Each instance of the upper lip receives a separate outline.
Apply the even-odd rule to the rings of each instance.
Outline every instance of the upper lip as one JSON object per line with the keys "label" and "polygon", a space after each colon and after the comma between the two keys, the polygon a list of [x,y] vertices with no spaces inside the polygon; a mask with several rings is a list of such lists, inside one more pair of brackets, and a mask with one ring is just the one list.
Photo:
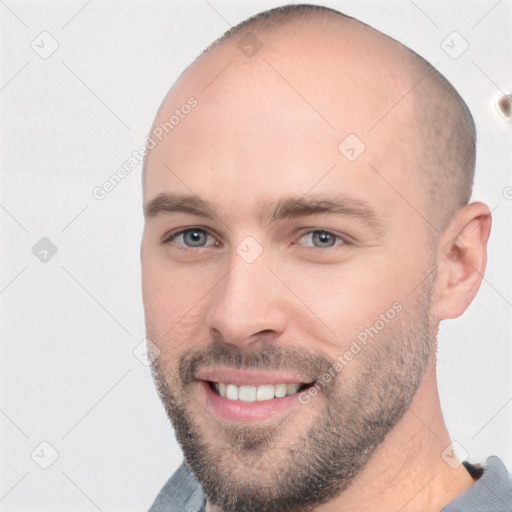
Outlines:
{"label": "upper lip", "polygon": [[256,386],[268,384],[309,384],[313,382],[311,378],[304,376],[300,376],[289,373],[275,373],[259,371],[252,371],[236,369],[222,368],[211,368],[209,369],[203,369],[197,372],[197,379],[217,383],[235,384],[236,386],[249,385]]}

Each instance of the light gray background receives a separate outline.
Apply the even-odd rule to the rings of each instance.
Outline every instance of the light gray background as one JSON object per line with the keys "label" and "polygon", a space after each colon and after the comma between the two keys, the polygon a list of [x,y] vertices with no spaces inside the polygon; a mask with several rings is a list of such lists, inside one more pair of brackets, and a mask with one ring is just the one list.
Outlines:
{"label": "light gray background", "polygon": [[[139,245],[142,228],[140,201],[140,165],[101,202],[92,196],[92,190],[103,183],[144,141],[160,101],[184,67],[226,29],[258,11],[285,3],[276,1],[241,2],[107,1],[27,2],[0,0],[2,53],[0,86],[1,159],[0,218],[2,238],[0,285],[1,323],[1,366],[0,399],[1,456],[0,511],[127,511],[146,510],[163,484],[181,462],[181,454],[152,384],[149,371],[132,353],[144,338],[143,314],[140,296]],[[487,273],[479,295],[463,317],[443,324],[440,332],[439,383],[446,420],[459,454],[480,462],[493,453],[501,457],[512,472],[512,399],[510,342],[512,330],[511,242],[512,190],[510,139],[511,127],[498,114],[493,103],[497,93],[511,91],[511,58],[510,53],[511,1],[435,2],[420,1],[324,2],[366,22],[405,43],[433,63],[452,81],[472,108],[479,131],[479,155],[474,200],[484,200],[494,212]],[[470,44],[466,52],[453,60],[440,45],[455,30]],[[31,48],[40,35],[45,30],[60,44],[56,52],[44,60]],[[35,257],[31,248],[44,236],[58,247],[58,253],[45,264]],[[47,470],[38,466],[52,461],[52,449],[44,441],[57,450],[59,457]]]}

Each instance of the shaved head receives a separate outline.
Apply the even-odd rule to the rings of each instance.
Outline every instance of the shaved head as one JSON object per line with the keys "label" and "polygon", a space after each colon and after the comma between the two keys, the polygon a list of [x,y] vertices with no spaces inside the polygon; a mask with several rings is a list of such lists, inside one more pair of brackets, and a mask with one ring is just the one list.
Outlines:
{"label": "shaved head", "polygon": [[[360,499],[379,504],[379,510],[397,510],[403,500],[392,494],[413,491],[407,480],[420,473],[430,474],[423,463],[427,460],[434,476],[452,470],[438,454],[448,445],[447,435],[431,437],[418,417],[443,423],[435,379],[438,321],[460,315],[476,292],[489,225],[485,204],[469,203],[475,164],[475,129],[470,113],[455,89],[434,67],[402,44],[357,20],[327,8],[295,4],[264,12],[234,27],[204,51],[173,85],[156,115],[145,161],[144,198],[145,227],[141,249],[146,335],[159,350],[152,368],[156,386],[188,463],[209,500],[208,512],[310,512],[314,510],[361,510]],[[403,510],[441,510],[448,497],[433,490]],[[459,483],[457,489],[439,475],[438,481],[453,494],[464,490],[472,479],[464,468],[450,476]],[[404,486],[388,472],[393,467],[404,475]],[[477,272],[468,286],[462,281]]]}
{"label": "shaved head", "polygon": [[322,28],[321,22],[327,18],[337,24],[340,38],[346,37],[344,31],[350,37],[362,31],[370,40],[387,39],[391,44],[385,47],[394,53],[391,64],[401,73],[411,79],[410,99],[414,102],[413,115],[413,136],[417,165],[416,169],[423,181],[429,202],[429,215],[435,228],[441,232],[452,218],[455,212],[469,202],[473,185],[476,155],[476,131],[473,118],[466,104],[451,83],[428,62],[414,51],[362,22],[333,9],[321,6],[304,4],[283,6],[259,13],[229,30],[203,52],[203,57],[219,45],[227,44],[248,30],[266,33],[272,32],[278,35],[280,29],[287,25],[299,31],[309,24],[317,22],[316,27]]}
{"label": "shaved head", "polygon": [[[202,65],[217,52],[236,45],[242,35],[250,32],[267,45],[276,44],[275,51],[291,40],[294,34],[312,34],[311,44],[315,45],[315,35],[321,35],[327,26],[333,35],[332,45],[336,39],[345,42],[346,53],[372,53],[368,63],[370,74],[373,67],[371,59],[385,63],[386,74],[373,73],[372,79],[377,86],[390,78],[400,95],[380,112],[375,112],[376,124],[368,127],[369,131],[379,130],[381,122],[395,109],[407,111],[393,128],[393,145],[401,151],[410,154],[407,172],[416,173],[424,193],[424,204],[420,207],[436,235],[444,230],[458,210],[468,204],[472,193],[476,155],[476,132],[473,118],[465,102],[449,81],[421,56],[397,41],[360,21],[333,9],[316,5],[303,4],[284,6],[261,12],[231,28],[204,50],[200,56],[185,70],[169,92],[159,111],[161,115],[169,103],[174,88],[194,67]],[[306,55],[301,55],[296,64],[307,69],[309,63]],[[143,168],[146,173],[149,158],[146,157]],[[334,70],[339,63],[333,60],[331,65]]]}

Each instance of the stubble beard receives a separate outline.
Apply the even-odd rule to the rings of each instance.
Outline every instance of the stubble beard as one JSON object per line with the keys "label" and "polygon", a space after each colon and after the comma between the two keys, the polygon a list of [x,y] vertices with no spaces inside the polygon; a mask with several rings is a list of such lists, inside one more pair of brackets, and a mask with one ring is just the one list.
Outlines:
{"label": "stubble beard", "polygon": [[224,512],[308,512],[340,495],[366,465],[374,451],[403,416],[420,384],[427,367],[436,350],[436,334],[428,316],[435,272],[422,286],[415,302],[392,321],[354,359],[351,365],[357,363],[357,372],[353,372],[351,380],[346,378],[343,370],[329,383],[323,385],[320,398],[324,401],[323,411],[310,416],[309,425],[303,432],[291,432],[289,426],[295,414],[304,414],[309,405],[297,406],[277,424],[229,424],[218,421],[205,411],[200,411],[201,418],[196,417],[199,403],[194,397],[194,371],[203,364],[271,370],[290,368],[319,377],[334,363],[320,356],[274,345],[266,346],[256,354],[236,354],[219,344],[181,356],[179,367],[165,372],[155,359],[151,369],[158,393],[174,429],[188,465],[198,480],[209,502]]}

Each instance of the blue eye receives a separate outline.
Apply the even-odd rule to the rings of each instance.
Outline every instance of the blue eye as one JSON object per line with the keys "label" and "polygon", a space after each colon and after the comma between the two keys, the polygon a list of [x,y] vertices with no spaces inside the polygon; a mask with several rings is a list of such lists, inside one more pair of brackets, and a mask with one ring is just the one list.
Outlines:
{"label": "blue eye", "polygon": [[331,232],[323,230],[315,230],[309,232],[302,236],[299,240],[300,241],[307,239],[312,243],[310,244],[304,244],[312,246],[316,248],[328,248],[345,243],[339,236]]}
{"label": "blue eye", "polygon": [[214,237],[209,234],[206,230],[198,228],[189,228],[170,235],[165,238],[164,243],[172,242],[189,248],[200,248],[209,245],[215,244],[216,241]]}
{"label": "blue eye", "polygon": [[[184,229],[167,235],[163,241],[164,244],[173,243],[183,247],[192,249],[197,248],[201,248],[216,245],[217,241],[206,229],[196,227]],[[320,249],[326,249],[347,243],[340,236],[332,232],[325,230],[313,230],[306,233],[299,238],[299,245],[303,245]]]}

